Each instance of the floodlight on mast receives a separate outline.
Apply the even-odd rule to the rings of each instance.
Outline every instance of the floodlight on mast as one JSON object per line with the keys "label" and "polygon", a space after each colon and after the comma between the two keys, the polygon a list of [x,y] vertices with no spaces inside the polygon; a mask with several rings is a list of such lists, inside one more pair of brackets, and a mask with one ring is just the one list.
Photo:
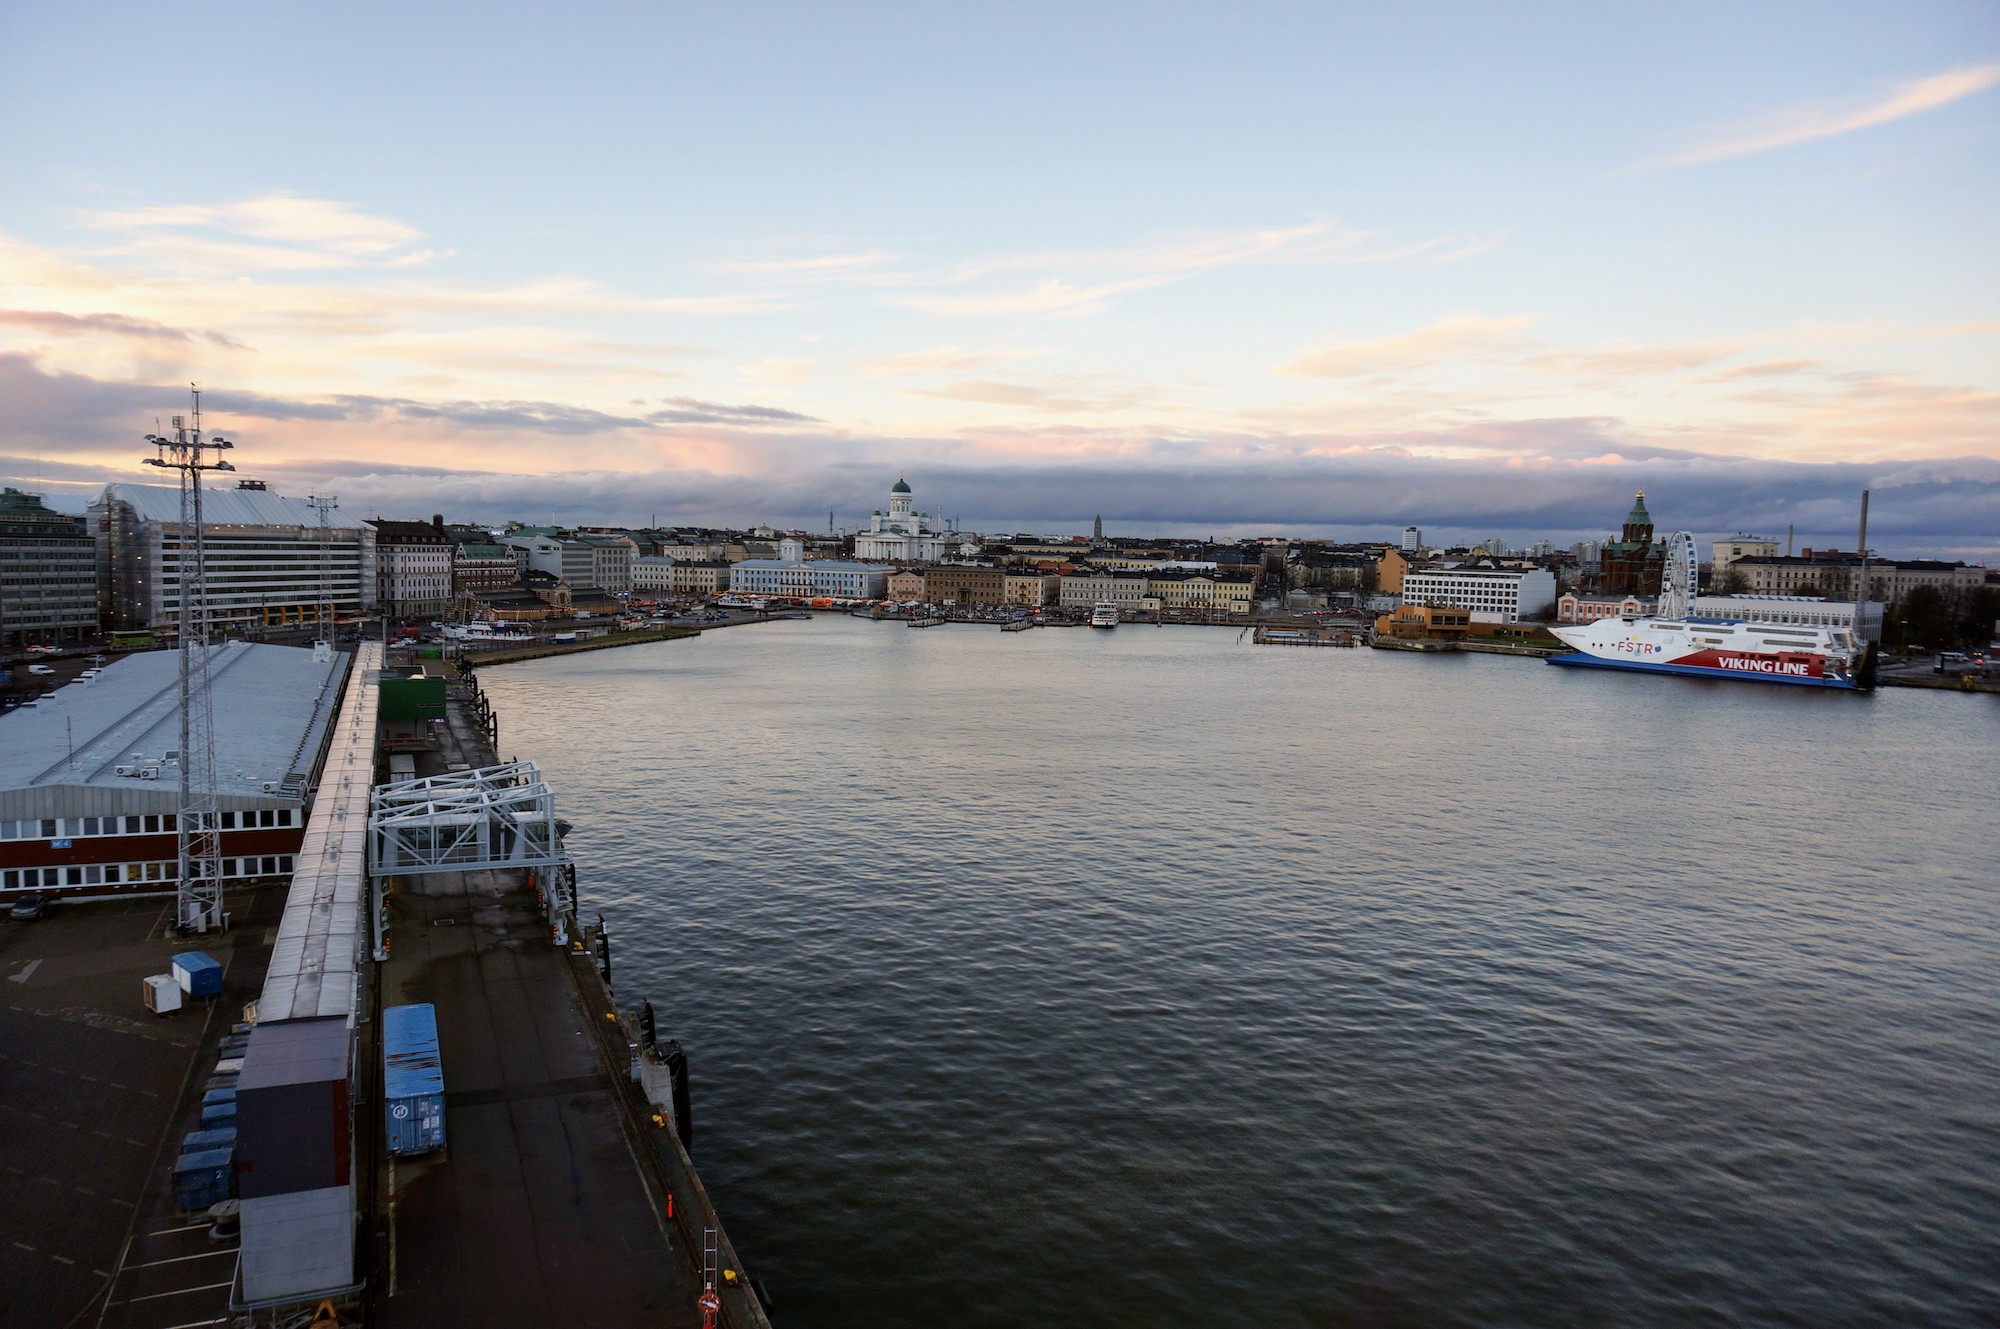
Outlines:
{"label": "floodlight on mast", "polygon": [[222,437],[204,438],[200,420],[200,390],[191,383],[194,407],[191,427],[183,416],[173,417],[173,435],[149,434],[144,439],[158,450],[145,464],[179,472],[181,498],[178,573],[180,652],[180,809],[176,821],[178,852],[176,924],[180,930],[206,933],[227,926],[223,912],[218,811],[214,774],[213,712],[209,674],[209,613],[201,474],[235,470],[222,454],[235,445]]}

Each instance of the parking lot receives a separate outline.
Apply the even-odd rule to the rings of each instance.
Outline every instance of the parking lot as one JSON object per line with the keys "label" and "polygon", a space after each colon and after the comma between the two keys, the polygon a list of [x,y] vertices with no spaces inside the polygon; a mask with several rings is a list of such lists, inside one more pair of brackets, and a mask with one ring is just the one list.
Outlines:
{"label": "parking lot", "polygon": [[[190,1249],[188,1223],[173,1212],[169,1171],[218,1027],[226,1028],[262,977],[263,900],[247,896],[230,904],[244,923],[231,933],[193,943],[164,936],[172,902],[156,899],[58,905],[37,923],[0,922],[0,1215],[0,1323],[30,1325],[106,1324],[155,1329],[200,1323],[220,1313],[227,1294],[212,1287],[233,1272],[234,1242],[220,1259],[201,1226]],[[201,948],[227,966],[227,993],[212,1009],[196,1004],[161,1019],[143,1008],[142,978],[168,971],[171,954]],[[188,1293],[207,1286],[206,1300]]]}

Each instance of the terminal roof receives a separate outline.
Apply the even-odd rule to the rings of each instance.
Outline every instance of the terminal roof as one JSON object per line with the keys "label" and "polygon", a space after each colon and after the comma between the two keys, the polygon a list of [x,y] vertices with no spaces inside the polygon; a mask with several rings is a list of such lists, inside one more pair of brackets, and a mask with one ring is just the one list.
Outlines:
{"label": "terminal roof", "polygon": [[[320,515],[310,503],[263,490],[214,489],[204,486],[202,494],[203,526],[294,526],[317,527],[322,525]],[[139,520],[178,525],[181,519],[180,488],[119,483],[106,486],[104,498],[129,503]],[[364,528],[366,523],[333,509],[329,511],[323,525],[338,529]]]}
{"label": "terminal roof", "polygon": [[[178,785],[178,769],[165,761],[179,746],[179,651],[165,650],[131,655],[105,668],[98,678],[73,682],[37,702],[0,717],[0,791],[83,785],[114,789],[155,790]],[[347,657],[336,654],[331,662],[315,660],[311,649],[237,642],[211,647],[210,674],[213,700],[216,795],[272,796],[263,786],[280,783],[312,762],[331,711]]]}

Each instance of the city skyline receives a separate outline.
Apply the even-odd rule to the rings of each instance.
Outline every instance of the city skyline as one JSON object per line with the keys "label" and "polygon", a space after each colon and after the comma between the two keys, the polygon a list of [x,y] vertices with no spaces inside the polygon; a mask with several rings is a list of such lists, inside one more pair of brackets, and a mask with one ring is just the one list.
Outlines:
{"label": "city skyline", "polygon": [[3,21],[21,60],[0,101],[23,126],[0,150],[16,195],[0,209],[0,478],[71,503],[109,480],[139,481],[140,436],[185,406],[195,379],[246,471],[289,493],[336,491],[350,513],[730,525],[862,525],[898,471],[970,529],[1158,533],[1392,538],[1408,522],[1445,537],[1601,538],[1641,487],[1665,527],[1852,543],[1860,489],[1874,490],[1870,543],[1908,553],[1987,559],[2000,551],[2000,323],[1991,236],[2000,114],[2000,19],[1966,6],[1840,11],[1777,5],[1615,16],[1554,6],[1512,15],[1252,11],[943,13],[875,7],[839,18],[769,8],[579,23],[517,7],[468,32],[439,17],[354,9],[335,28],[314,15],[16,12]]}

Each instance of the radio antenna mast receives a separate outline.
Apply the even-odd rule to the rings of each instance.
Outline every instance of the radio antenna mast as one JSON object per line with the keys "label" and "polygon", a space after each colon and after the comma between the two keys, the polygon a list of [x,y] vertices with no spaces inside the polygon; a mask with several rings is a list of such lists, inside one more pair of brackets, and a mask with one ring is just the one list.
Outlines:
{"label": "radio antenna mast", "polygon": [[177,585],[179,605],[180,786],[177,825],[178,868],[176,922],[178,930],[206,933],[224,927],[209,661],[209,616],[201,479],[204,471],[229,472],[235,469],[221,454],[235,446],[221,437],[203,438],[199,388],[191,383],[193,402],[192,426],[181,416],[173,417],[173,436],[147,435],[145,440],[156,447],[156,456],[144,459],[146,464],[178,471],[181,503]]}

